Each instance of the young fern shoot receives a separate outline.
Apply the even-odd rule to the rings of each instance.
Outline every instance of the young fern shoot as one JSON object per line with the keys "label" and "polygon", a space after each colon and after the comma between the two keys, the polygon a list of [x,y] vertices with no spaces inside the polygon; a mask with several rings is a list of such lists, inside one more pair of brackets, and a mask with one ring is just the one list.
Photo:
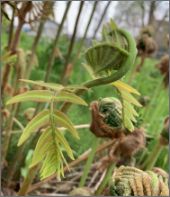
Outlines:
{"label": "young fern shoot", "polygon": [[73,124],[66,115],[62,112],[54,109],[54,102],[61,102],[65,101],[77,104],[83,105],[87,105],[85,101],[73,93],[72,92],[73,87],[65,87],[60,85],[49,83],[40,82],[36,82],[28,80],[21,80],[24,82],[28,82],[32,84],[37,84],[44,87],[48,88],[48,90],[43,90],[39,91],[33,90],[27,92],[16,96],[8,100],[7,104],[12,104],[14,103],[27,101],[48,102],[51,109],[46,109],[42,111],[38,114],[28,123],[23,132],[18,142],[18,146],[22,145],[30,137],[32,133],[37,131],[44,127],[46,128],[42,133],[38,141],[35,149],[30,167],[31,168],[40,163],[42,164],[40,171],[40,175],[41,179],[43,179],[55,173],[56,173],[59,178],[64,175],[63,164],[67,164],[66,160],[63,153],[63,149],[65,151],[70,159],[74,160],[73,152],[69,144],[62,133],[57,127],[61,126],[66,128],[75,138],[79,138],[76,130]]}

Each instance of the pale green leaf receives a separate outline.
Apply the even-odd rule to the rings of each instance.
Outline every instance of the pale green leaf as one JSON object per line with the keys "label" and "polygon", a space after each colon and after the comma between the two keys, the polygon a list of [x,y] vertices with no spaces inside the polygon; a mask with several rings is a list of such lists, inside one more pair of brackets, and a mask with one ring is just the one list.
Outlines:
{"label": "pale green leaf", "polygon": [[6,105],[12,104],[20,102],[30,101],[43,102],[49,102],[53,99],[57,102],[70,102],[75,104],[86,105],[87,107],[87,103],[81,98],[73,93],[69,92],[59,92],[55,97],[53,92],[48,90],[31,90],[33,91],[28,91],[24,93],[13,97],[7,101]]}
{"label": "pale green leaf", "polygon": [[74,160],[74,158],[72,150],[70,147],[70,146],[65,138],[61,132],[57,129],[56,130],[56,141],[57,139],[60,143],[61,144],[62,144],[66,151],[69,157],[73,160]]}
{"label": "pale green leaf", "polygon": [[139,107],[143,107],[142,106],[129,92],[121,91],[121,94],[123,98],[124,99],[130,103]]}
{"label": "pale green leaf", "polygon": [[127,118],[134,122],[136,122],[136,120],[132,112],[128,110],[128,109],[125,104],[124,107],[125,105],[124,112]]}
{"label": "pale green leaf", "polygon": [[124,125],[126,129],[127,128],[129,131],[134,131],[134,127],[131,121],[130,122],[130,118],[129,120],[125,115],[124,121]]}
{"label": "pale green leaf", "polygon": [[32,101],[39,102],[49,102],[52,96],[53,95],[51,91],[45,90],[31,90],[33,91],[28,91],[24,93],[17,95],[13,97],[7,101],[6,105],[12,104],[20,102]]}
{"label": "pale green leaf", "polygon": [[23,132],[19,140],[18,145],[19,146],[23,144],[29,137],[32,133],[36,131],[40,128],[45,125],[49,122],[49,110],[44,110],[42,111],[33,118],[27,125],[23,131]]}
{"label": "pale green leaf", "polygon": [[54,115],[54,118],[57,124],[57,126],[62,126],[68,129],[68,130],[75,138],[79,139],[79,136],[77,130],[75,129],[73,124],[69,118],[62,112],[58,110],[56,110],[53,115]]}
{"label": "pale green leaf", "polygon": [[82,98],[78,96],[73,93],[69,92],[60,92],[56,97],[55,95],[54,101],[58,101],[59,103],[59,101],[70,102],[76,104],[83,105],[87,106],[87,104]]}
{"label": "pale green leaf", "polygon": [[38,85],[44,87],[49,88],[53,90],[60,91],[64,89],[64,86],[60,84],[52,83],[47,83],[43,81],[35,81],[23,79],[20,79],[20,81],[27,83],[33,84],[34,85]]}
{"label": "pale green leaf", "polygon": [[[69,166],[62,152],[62,150],[61,149],[59,149],[59,153],[60,153],[61,157],[62,158],[63,162],[66,166],[68,170],[71,170],[69,169]],[[63,177],[64,177],[64,174],[63,174]],[[64,173],[64,172],[63,173]]]}
{"label": "pale green leaf", "polygon": [[42,133],[36,145],[36,148],[35,148],[32,160],[30,167],[30,168],[37,164],[44,159],[44,158],[47,153],[47,152],[51,151],[51,150],[53,146],[53,139],[51,133],[49,129],[48,129]]}
{"label": "pale green leaf", "polygon": [[134,116],[138,117],[139,116],[135,109],[134,110],[134,106],[125,100],[123,101],[125,106],[126,106],[127,109],[128,107],[129,112],[131,112]]}
{"label": "pale green leaf", "polygon": [[55,150],[51,150],[46,156],[46,157],[40,170],[40,174],[41,180],[45,178],[50,176],[51,175],[55,173],[60,172],[60,163],[61,159],[58,152]]}
{"label": "pale green leaf", "polygon": [[72,85],[64,86],[60,84],[53,83],[49,83],[42,81],[35,81],[23,79],[20,79],[20,81],[27,83],[28,83],[32,84],[37,85],[48,88],[52,90],[61,91],[67,90],[68,92],[69,90],[82,89],[86,90],[89,88],[84,87],[86,86],[78,85]]}
{"label": "pale green leaf", "polygon": [[129,92],[129,93],[133,93],[137,95],[141,95],[140,94],[137,90],[125,83],[120,80],[117,81],[112,83],[112,85],[119,89],[120,92],[121,90],[124,91],[122,90]]}

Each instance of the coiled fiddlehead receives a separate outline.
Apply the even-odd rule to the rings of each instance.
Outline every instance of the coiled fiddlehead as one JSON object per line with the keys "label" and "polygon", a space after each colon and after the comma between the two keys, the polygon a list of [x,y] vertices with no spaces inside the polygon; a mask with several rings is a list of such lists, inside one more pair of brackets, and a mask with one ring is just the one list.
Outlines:
{"label": "coiled fiddlehead", "polygon": [[112,180],[110,184],[110,194],[114,196],[145,196],[168,196],[169,192],[167,180],[168,180],[167,175],[165,178],[164,176],[152,171],[143,171],[134,167],[129,167],[122,166],[116,170],[115,171],[113,175]]}
{"label": "coiled fiddlehead", "polygon": [[87,62],[92,69],[97,78],[92,81],[86,82],[86,87],[90,87],[107,84],[118,80],[126,74],[131,66],[133,65],[137,54],[136,44],[134,39],[131,35],[131,34],[124,30],[116,27],[114,23],[111,21],[103,30],[103,37],[101,41],[99,42],[95,42],[94,45],[85,52],[85,57]]}
{"label": "coiled fiddlehead", "polygon": [[99,109],[100,113],[104,116],[104,122],[108,125],[115,128],[121,128],[122,126],[122,106],[121,102],[117,99],[113,97],[109,97],[111,98],[104,98],[100,100],[99,101]]}

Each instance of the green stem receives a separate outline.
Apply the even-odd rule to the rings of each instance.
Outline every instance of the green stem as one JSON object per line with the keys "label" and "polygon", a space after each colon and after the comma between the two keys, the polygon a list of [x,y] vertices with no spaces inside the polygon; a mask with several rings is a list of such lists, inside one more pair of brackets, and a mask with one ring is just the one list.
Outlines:
{"label": "green stem", "polygon": [[15,103],[13,106],[12,104],[11,111],[10,109],[11,113],[10,116],[6,123],[7,127],[5,131],[5,136],[3,144],[2,153],[2,163],[5,161],[7,154],[10,141],[11,137],[11,131],[13,124],[13,120],[14,116],[17,106]]}
{"label": "green stem", "polygon": [[115,169],[115,164],[111,163],[108,168],[106,172],[105,176],[103,180],[95,193],[95,195],[101,195],[104,189],[106,188],[107,184],[108,184],[113,172],[114,167]]}
{"label": "green stem", "polygon": [[[67,6],[64,13],[61,23],[58,30],[54,41],[53,44],[52,52],[51,52],[48,62],[46,72],[44,79],[44,80],[46,83],[49,79],[53,64],[54,64],[55,57],[55,53],[56,47],[58,43],[58,41],[60,37],[61,32],[66,18],[70,7],[71,6],[71,2],[70,0],[67,4]],[[33,116],[33,117],[38,113],[41,108],[41,103],[38,103],[36,107],[35,112]]]}
{"label": "green stem", "polygon": [[[14,103],[9,111],[11,111],[11,113],[8,120],[7,119],[6,125],[6,129],[4,141],[3,146],[2,155],[3,161],[5,161],[7,154],[8,149],[11,137],[11,133],[13,126],[14,121],[13,120],[14,118],[19,104],[17,103],[15,103],[15,105]],[[15,78],[13,83],[14,95],[17,93],[18,81],[18,73],[16,73]]]}
{"label": "green stem", "polygon": [[68,64],[70,60],[71,55],[75,42],[76,35],[79,21],[81,13],[84,3],[84,1],[81,1],[80,3],[79,10],[77,15],[76,20],[74,27],[73,35],[72,36],[68,50],[65,61],[63,73],[61,79],[62,84],[66,84],[67,82],[66,75],[65,77],[67,70]]}
{"label": "green stem", "polygon": [[152,131],[156,130],[154,129],[157,128],[158,124],[157,121],[157,117],[160,117],[160,114],[162,114],[161,112],[164,110],[162,106],[163,106],[166,100],[164,99],[166,98],[161,95],[163,94],[160,94],[158,99],[159,103],[156,107],[156,110],[155,108],[153,113],[152,114],[152,118],[151,116],[149,123],[150,121],[149,129],[147,130]]}
{"label": "green stem", "polygon": [[100,140],[98,138],[94,138],[96,139],[93,141],[93,143],[90,154],[87,161],[83,171],[83,174],[79,183],[79,187],[83,187],[84,186],[89,172],[95,156],[96,150],[99,144]]}
{"label": "green stem", "polygon": [[26,195],[31,183],[32,183],[33,180],[35,176],[35,174],[39,167],[38,165],[35,166],[29,169],[29,171],[25,179],[24,180],[24,181],[18,193],[19,196],[25,196]]}
{"label": "green stem", "polygon": [[147,170],[151,170],[154,166],[159,156],[163,149],[163,146],[160,144],[159,139],[152,151],[149,155],[147,159],[142,166],[142,169]]}
{"label": "green stem", "polygon": [[7,185],[10,186],[12,180],[15,179],[13,180],[18,180],[20,173],[20,169],[22,164],[23,164],[25,155],[25,151],[29,148],[29,149],[34,148],[36,143],[37,143],[37,140],[39,136],[39,132],[38,132],[34,135],[33,135],[29,142],[24,144],[20,147],[19,148],[16,154],[15,159],[11,166],[10,165],[7,173]]}
{"label": "green stem", "polygon": [[151,100],[147,108],[145,108],[144,115],[143,120],[144,118],[144,122],[146,122],[150,116],[151,112],[153,108],[153,105],[157,99],[157,97],[162,89],[162,82],[163,80],[162,77],[158,84],[155,90]]}

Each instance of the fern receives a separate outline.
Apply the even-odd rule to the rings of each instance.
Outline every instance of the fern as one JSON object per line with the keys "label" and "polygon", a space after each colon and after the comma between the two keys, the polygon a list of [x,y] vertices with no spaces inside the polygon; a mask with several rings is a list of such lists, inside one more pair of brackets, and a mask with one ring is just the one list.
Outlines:
{"label": "fern", "polygon": [[67,162],[64,156],[63,152],[64,150],[70,159],[74,160],[73,152],[69,144],[65,138],[63,133],[57,128],[61,126],[66,128],[75,138],[79,139],[78,133],[74,127],[73,123],[70,120],[63,112],[54,109],[54,102],[65,102],[65,101],[77,104],[83,105],[87,105],[85,101],[78,96],[73,93],[73,90],[78,89],[86,89],[82,86],[69,86],[65,87],[59,84],[47,83],[40,81],[22,80],[22,82],[27,82],[31,84],[39,85],[48,89],[46,90],[36,90],[28,91],[22,94],[13,97],[7,101],[7,104],[11,104],[19,102],[30,101],[45,102],[49,102],[50,109],[46,109],[38,113],[27,125],[24,129],[22,134],[19,140],[18,147],[28,140],[32,133],[37,131],[41,129],[42,127],[46,127],[45,131],[41,134],[36,145],[33,155],[32,161],[30,167],[31,168],[37,164],[41,163],[40,175],[41,179],[43,179],[55,173],[57,174],[58,178],[65,175],[64,174],[63,166],[64,164],[68,167]]}
{"label": "fern", "polygon": [[130,131],[133,131],[134,129],[134,123],[136,122],[136,118],[138,115],[138,114],[135,109],[134,106],[140,107],[142,106],[136,99],[132,94],[139,95],[141,94],[135,89],[121,81],[117,81],[111,84],[118,90],[121,99],[122,105],[122,113],[123,123],[124,127]]}

